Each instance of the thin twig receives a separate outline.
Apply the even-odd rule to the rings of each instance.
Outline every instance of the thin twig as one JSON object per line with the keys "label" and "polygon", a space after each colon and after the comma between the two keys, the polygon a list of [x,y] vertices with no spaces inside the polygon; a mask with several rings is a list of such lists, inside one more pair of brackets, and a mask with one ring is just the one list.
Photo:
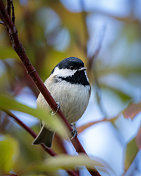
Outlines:
{"label": "thin twig", "polygon": [[12,21],[14,25],[15,23],[15,15],[14,8],[13,1],[11,0],[11,4],[12,12]]}
{"label": "thin twig", "polygon": [[[17,116],[12,113],[13,112],[2,110],[5,112],[11,117],[21,126],[34,138],[36,138],[36,136],[37,136],[35,132],[21,121]],[[50,149],[49,149],[44,145],[41,146],[52,156],[56,156],[56,153],[52,151],[54,150]]]}
{"label": "thin twig", "polygon": [[9,16],[10,18],[11,16],[11,0],[7,0],[7,12]]}
{"label": "thin twig", "polygon": [[79,127],[77,127],[78,135],[86,129],[88,129],[90,127],[99,123],[105,122],[109,122],[113,121],[117,119],[119,115],[116,116],[112,118],[106,119],[108,118],[103,118],[103,119],[92,122],[89,122]]}
{"label": "thin twig", "polygon": [[97,73],[96,60],[98,56],[102,46],[104,38],[105,32],[105,26],[104,26],[101,32],[101,36],[100,37],[99,42],[92,56],[88,58],[88,70],[89,74],[92,73],[93,73],[93,79],[94,79],[93,81],[95,86],[95,90],[97,102],[99,106],[99,108],[102,113],[104,117],[107,117],[107,114],[101,102],[101,92],[100,85],[98,79]]}
{"label": "thin twig", "polygon": [[[36,138],[36,136],[37,136],[35,132],[21,121],[17,116],[12,113],[13,112],[2,110],[5,112],[11,117],[23,128],[34,138]],[[41,144],[42,148],[48,153],[52,156],[57,156],[57,155],[53,150],[48,148],[43,144]],[[69,171],[67,171],[70,175],[74,176],[78,176],[78,174],[74,171],[67,170]]]}
{"label": "thin twig", "polygon": [[[93,55],[90,57],[87,56],[88,58],[87,67],[88,75],[91,79],[92,68],[94,67],[94,80],[96,91],[95,90],[96,94],[96,98],[99,106],[99,108],[101,111],[103,115],[103,116],[107,116],[107,114],[102,105],[100,99],[101,101],[101,93],[99,83],[97,77],[96,67],[94,63],[94,62],[96,59],[101,49],[103,41],[105,29],[104,27],[103,30],[101,33],[102,34],[100,38],[99,42],[95,51]],[[88,31],[86,21],[87,16],[87,12],[85,12],[85,2],[84,0],[80,0],[80,3],[82,11],[83,24],[84,28],[84,34],[86,41],[88,40]],[[87,42],[84,47],[82,48],[85,54],[86,55],[87,55]]]}
{"label": "thin twig", "polygon": [[[85,1],[84,0],[80,0],[80,2],[82,13],[82,18],[84,33],[85,41],[88,41],[89,35],[87,28],[87,23],[86,22],[87,16],[87,12],[85,10]],[[87,56],[87,42],[86,42],[82,49],[83,49],[86,56]]]}
{"label": "thin twig", "polygon": [[99,41],[95,50],[92,56],[88,58],[88,70],[91,71],[93,67],[95,61],[97,57],[98,56],[102,46],[105,33],[105,25],[101,31],[101,35]]}

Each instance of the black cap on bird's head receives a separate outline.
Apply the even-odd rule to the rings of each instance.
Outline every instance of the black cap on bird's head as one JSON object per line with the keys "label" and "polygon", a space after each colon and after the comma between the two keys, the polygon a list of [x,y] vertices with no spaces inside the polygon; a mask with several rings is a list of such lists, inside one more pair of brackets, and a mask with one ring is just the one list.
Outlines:
{"label": "black cap on bird's head", "polygon": [[55,76],[56,82],[62,80],[60,81],[65,81],[70,83],[73,84],[80,84],[86,86],[84,85],[89,85],[89,83],[86,73],[86,67],[85,69],[84,64],[82,60],[78,58],[74,57],[70,57],[68,58],[67,58],[58,63],[54,68],[51,73],[52,74]]}
{"label": "black cap on bird's head", "polygon": [[84,64],[82,60],[78,58],[74,57],[68,57],[70,58],[66,58],[56,65],[56,67],[60,68],[58,69],[63,69],[68,68],[66,69],[76,70],[81,68],[84,67]]}

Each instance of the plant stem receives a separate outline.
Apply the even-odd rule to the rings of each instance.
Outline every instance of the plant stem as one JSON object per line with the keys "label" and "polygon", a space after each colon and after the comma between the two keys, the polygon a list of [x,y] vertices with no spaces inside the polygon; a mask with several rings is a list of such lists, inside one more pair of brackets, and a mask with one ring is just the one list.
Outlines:
{"label": "plant stem", "polygon": [[[3,111],[5,112],[11,117],[23,128],[34,138],[36,138],[36,136],[37,136],[35,132],[25,124],[16,116],[11,112],[9,111]],[[57,156],[57,152],[56,154],[52,149],[47,148],[44,144],[41,144],[42,148],[48,153],[52,156]],[[73,176],[78,176],[78,174],[74,171],[67,170],[69,171],[67,171],[68,173],[69,174]]]}

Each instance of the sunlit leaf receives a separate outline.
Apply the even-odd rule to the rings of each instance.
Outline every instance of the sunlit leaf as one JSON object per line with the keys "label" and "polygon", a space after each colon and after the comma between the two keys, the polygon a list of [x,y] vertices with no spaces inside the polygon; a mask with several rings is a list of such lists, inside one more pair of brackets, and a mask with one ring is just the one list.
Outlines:
{"label": "sunlit leaf", "polygon": [[139,149],[138,149],[135,138],[134,139],[130,141],[127,145],[126,151],[125,162],[125,170],[129,170],[128,169],[135,158],[136,155]]}
{"label": "sunlit leaf", "polygon": [[31,115],[39,119],[44,121],[46,124],[48,128],[52,129],[52,130],[57,132],[60,136],[66,139],[67,137],[68,131],[63,123],[61,123],[61,120],[55,116],[52,117],[48,111],[44,109],[45,110],[37,108],[36,109],[34,108],[29,107],[23,104],[18,102],[13,98],[9,96],[5,95],[1,95],[0,93],[0,109],[9,110],[13,110],[23,112]]}
{"label": "sunlit leaf", "polygon": [[60,169],[75,169],[81,166],[86,166],[87,168],[94,169],[94,167],[97,167],[103,171],[107,172],[107,169],[102,162],[98,158],[92,159],[90,159],[87,155],[83,154],[79,154],[78,156],[73,156],[62,154],[59,155],[55,157],[48,158],[45,163],[37,163],[39,164],[29,166],[29,168],[27,168],[27,172],[34,172],[52,171]]}
{"label": "sunlit leaf", "polygon": [[136,138],[136,142],[139,149],[141,149],[141,127],[140,127],[137,134]]}
{"label": "sunlit leaf", "polygon": [[129,118],[133,119],[137,114],[141,112],[141,103],[137,103],[139,104],[129,104],[127,108],[123,111],[123,114],[125,118]]}
{"label": "sunlit leaf", "polygon": [[0,139],[0,173],[3,172],[3,173],[6,172],[4,173],[8,172],[13,169],[13,166],[17,156],[18,156],[19,149],[18,146],[17,141],[13,138],[9,136],[2,136]]}
{"label": "sunlit leaf", "polygon": [[12,47],[6,47],[0,46],[0,59],[14,58],[18,58],[17,54],[16,53]]}

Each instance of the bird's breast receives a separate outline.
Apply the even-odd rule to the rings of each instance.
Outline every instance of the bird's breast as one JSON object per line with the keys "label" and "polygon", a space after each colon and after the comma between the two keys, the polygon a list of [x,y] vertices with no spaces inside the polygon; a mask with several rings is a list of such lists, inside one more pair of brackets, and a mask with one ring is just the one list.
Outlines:
{"label": "bird's breast", "polygon": [[[88,104],[90,93],[90,87],[89,85],[85,86],[77,84],[72,84],[68,82],[64,81],[56,82],[51,79],[47,79],[45,82],[45,84],[48,89],[55,100],[57,102],[59,102],[60,106],[61,109],[65,116],[69,122],[70,123],[77,121],[83,114]],[[45,108],[47,108],[49,107],[44,98],[41,94],[38,97],[37,102],[38,106]]]}

